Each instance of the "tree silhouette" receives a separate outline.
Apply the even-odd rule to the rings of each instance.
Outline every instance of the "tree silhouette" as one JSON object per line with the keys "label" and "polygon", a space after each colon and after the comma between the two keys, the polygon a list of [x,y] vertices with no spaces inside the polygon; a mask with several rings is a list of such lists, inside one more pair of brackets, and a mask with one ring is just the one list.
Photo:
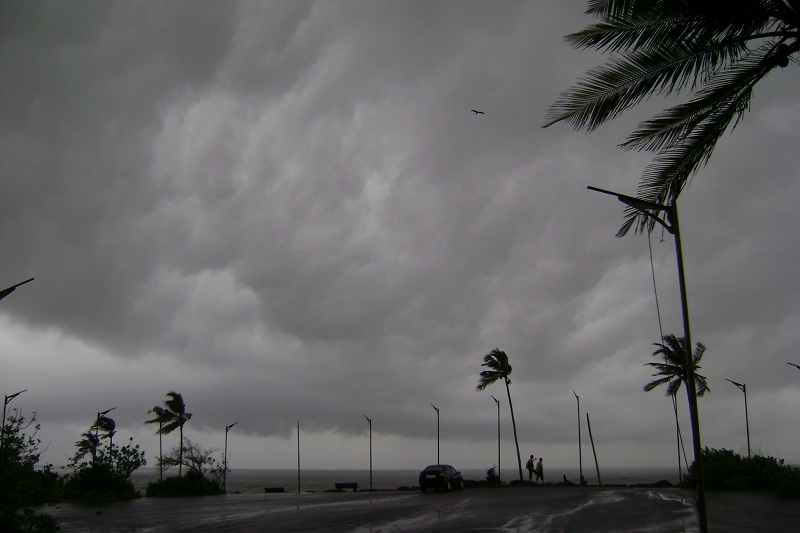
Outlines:
{"label": "tree silhouette", "polygon": [[[658,370],[653,376],[662,376],[644,386],[645,392],[649,392],[663,384],[667,384],[666,395],[671,397],[676,425],[676,435],[678,451],[679,481],[682,477],[680,457],[681,451],[681,435],[678,414],[676,396],[682,382],[686,382],[686,344],[684,336],[678,339],[673,333],[664,338],[663,343],[654,343],[659,347],[652,355],[662,355],[664,363],[646,363],[646,366],[652,366]],[[699,363],[705,351],[706,347],[702,343],[697,343],[693,359],[697,395],[702,396],[705,392],[710,390],[705,377],[695,371],[700,368]]]}
{"label": "tree silhouette", "polygon": [[92,465],[96,464],[97,450],[100,444],[100,440],[96,432],[92,431],[95,428],[91,428],[81,435],[82,439],[76,442],[77,451],[75,456],[76,461],[85,456],[91,454],[92,458]]}
{"label": "tree silhouette", "polygon": [[487,367],[489,370],[481,371],[477,388],[480,391],[499,380],[503,380],[506,388],[512,421],[518,464],[520,481],[524,481],[515,420],[509,385],[511,384],[509,377],[512,371],[512,368],[505,352],[496,348],[491,352],[483,357],[484,362],[481,366]]}
{"label": "tree silhouette", "polygon": [[[664,363],[649,362],[644,365],[657,369],[653,376],[661,376],[644,386],[644,391],[648,392],[663,384],[667,384],[666,396],[675,396],[682,385],[687,379],[686,355],[688,351],[685,337],[677,338],[673,333],[665,337],[663,343],[654,343],[659,347],[652,355],[662,355]],[[701,396],[710,390],[705,377],[696,372],[701,368],[699,364],[707,347],[698,342],[692,357],[692,363],[695,374],[696,395]]]}
{"label": "tree silhouette", "polygon": [[[184,424],[193,417],[191,413],[186,412],[185,404],[181,394],[173,391],[167,393],[167,398],[164,402],[164,407],[156,406],[149,412],[155,413],[156,417],[144,423],[159,423],[159,428],[156,434],[162,435],[170,433],[179,428],[180,436],[178,465],[179,467],[179,477],[182,477],[182,471],[184,444],[183,429]],[[160,463],[163,463],[163,453],[160,458]]]}
{"label": "tree silhouette", "polygon": [[[755,85],[775,68],[788,66],[800,48],[800,2],[793,0],[589,0],[587,13],[600,21],[566,37],[572,47],[612,53],[612,58],[606,64],[592,69],[575,85],[560,95],[545,117],[545,127],[564,120],[576,128],[591,131],[651,96],[688,93],[691,97],[641,123],[621,146],[626,149],[653,151],[656,155],[641,179],[637,197],[666,206],[673,203],[696,170],[708,161],[718,140],[732,124],[734,128],[749,108]],[[639,231],[656,223],[631,207],[626,213],[627,220],[620,231],[623,235],[635,222]]]}
{"label": "tree silhouette", "polygon": [[97,444],[100,445],[100,438],[104,437],[109,439],[109,445],[108,449],[109,453],[109,461],[113,464],[113,438],[116,433],[116,424],[113,418],[102,415],[100,415],[91,429],[95,429],[95,434],[97,437],[99,431],[103,431],[103,436],[97,438]]}

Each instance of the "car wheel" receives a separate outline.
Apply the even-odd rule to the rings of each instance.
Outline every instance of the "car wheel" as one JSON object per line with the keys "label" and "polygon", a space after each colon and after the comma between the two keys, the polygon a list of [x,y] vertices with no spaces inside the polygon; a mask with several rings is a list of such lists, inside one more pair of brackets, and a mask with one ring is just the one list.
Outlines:
{"label": "car wheel", "polygon": [[459,490],[463,490],[464,488],[464,484],[463,479],[458,481],[458,488]]}
{"label": "car wheel", "polygon": [[451,491],[451,483],[448,479],[446,486],[446,491]]}
{"label": "car wheel", "polygon": [[420,487],[422,493],[424,493],[426,490],[427,489],[423,486]]}

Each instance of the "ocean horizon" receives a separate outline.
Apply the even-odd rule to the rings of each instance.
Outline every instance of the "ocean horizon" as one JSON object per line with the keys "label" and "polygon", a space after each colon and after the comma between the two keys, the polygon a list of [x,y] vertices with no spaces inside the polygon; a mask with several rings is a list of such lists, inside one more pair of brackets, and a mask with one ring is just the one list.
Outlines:
{"label": "ocean horizon", "polygon": [[[370,469],[300,469],[298,486],[298,469],[231,469],[226,476],[227,493],[263,494],[265,488],[282,488],[286,492],[321,492],[334,489],[337,482],[356,482],[360,490],[393,490],[418,486],[419,470],[405,469],[373,469],[370,488]],[[673,484],[678,484],[678,466],[668,467],[608,467],[600,469],[600,484],[596,469],[583,469],[584,477],[589,485],[630,485],[650,483],[666,480]],[[551,467],[544,470],[545,483],[560,483],[565,478],[577,485],[579,478],[579,469],[575,467]],[[135,472],[131,477],[134,487],[144,493],[149,482],[156,482],[159,477],[158,467],[144,467]],[[462,475],[465,480],[483,481],[486,476],[486,469],[462,469]],[[501,470],[501,479],[505,484],[519,478],[518,469],[509,467]],[[164,478],[177,475],[175,468],[164,471]],[[527,481],[527,470],[522,471]]]}

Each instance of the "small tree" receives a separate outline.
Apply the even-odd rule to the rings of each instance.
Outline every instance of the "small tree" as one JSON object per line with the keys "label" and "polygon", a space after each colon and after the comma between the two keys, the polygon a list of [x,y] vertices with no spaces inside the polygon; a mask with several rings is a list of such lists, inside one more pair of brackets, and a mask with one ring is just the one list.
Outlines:
{"label": "small tree", "polygon": [[[68,494],[71,498],[109,499],[126,498],[136,496],[136,492],[129,477],[138,469],[146,464],[145,453],[130,437],[128,444],[121,447],[114,445],[112,440],[116,425],[112,419],[98,420],[76,443],[77,450],[69,463],[74,472],[68,477],[66,486]],[[101,438],[96,431],[101,427],[104,431],[109,443],[104,446]]]}
{"label": "small tree", "polygon": [[161,461],[163,465],[168,468],[181,464],[186,467],[186,475],[179,477],[170,477],[155,483],[149,483],[146,492],[146,496],[187,496],[223,494],[222,481],[222,470],[219,463],[212,455],[219,450],[213,449],[206,449],[186,438],[182,450],[178,447],[172,449]]}
{"label": "small tree", "polygon": [[58,528],[55,521],[50,515],[34,513],[30,506],[60,499],[62,492],[62,483],[50,464],[39,470],[35,469],[40,457],[39,449],[41,442],[37,436],[40,426],[36,421],[36,412],[29,419],[15,411],[4,420],[4,437],[0,452],[0,531],[54,531]]}

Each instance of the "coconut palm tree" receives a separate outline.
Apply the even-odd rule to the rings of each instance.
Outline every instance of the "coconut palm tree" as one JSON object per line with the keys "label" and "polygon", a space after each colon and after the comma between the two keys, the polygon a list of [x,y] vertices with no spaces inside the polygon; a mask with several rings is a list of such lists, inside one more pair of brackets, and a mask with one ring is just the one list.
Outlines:
{"label": "coconut palm tree", "polygon": [[[640,181],[637,197],[664,205],[673,203],[696,170],[708,161],[718,140],[731,126],[735,127],[749,108],[755,85],[776,68],[796,63],[800,42],[800,0],[589,0],[587,13],[600,21],[565,38],[574,48],[593,49],[613,54],[610,61],[589,71],[585,77],[561,95],[547,113],[544,127],[564,120],[575,128],[590,131],[653,95],[690,95],[688,99],[641,123],[621,146],[626,149],[653,151],[656,155]],[[656,222],[630,207],[620,233],[625,234],[635,222],[638,231],[651,230]]]}
{"label": "coconut palm tree", "polygon": [[512,367],[505,352],[496,348],[491,352],[483,357],[484,362],[481,366],[487,367],[489,370],[481,371],[477,388],[480,391],[499,380],[503,380],[506,388],[512,421],[518,463],[520,482],[524,481],[520,452],[517,435],[517,431],[514,414],[513,405],[511,398],[509,385],[511,384],[509,377],[512,371]]}
{"label": "coconut palm tree", "polygon": [[95,434],[97,437],[99,431],[103,431],[103,437],[109,439],[108,456],[109,464],[113,466],[113,437],[116,432],[116,424],[113,418],[102,415],[97,418],[95,424],[91,427],[95,430]]}
{"label": "coconut palm tree", "polygon": [[[663,343],[654,343],[659,347],[652,355],[662,355],[664,363],[651,362],[644,364],[657,370],[654,374],[658,379],[652,381],[644,386],[644,391],[648,392],[663,384],[667,384],[666,396],[675,396],[682,385],[687,379],[687,373],[686,354],[688,350],[685,337],[677,338],[673,333],[664,337]],[[695,375],[696,395],[701,396],[710,390],[705,377],[696,372],[701,368],[699,364],[707,347],[698,342],[692,357],[692,363]]]}
{"label": "coconut palm tree", "polygon": [[[655,343],[659,347],[652,355],[662,355],[664,363],[646,363],[646,365],[655,367],[657,371],[653,376],[662,376],[644,386],[644,391],[649,392],[663,384],[667,384],[666,395],[671,397],[676,425],[676,437],[678,452],[678,480],[682,480],[681,455],[681,449],[682,439],[679,424],[676,396],[682,382],[686,381],[686,344],[684,336],[678,339],[673,333],[663,338],[663,343]],[[710,390],[704,376],[697,374],[696,370],[700,368],[699,363],[705,351],[706,347],[702,343],[697,343],[693,359],[697,396],[701,396],[706,392]]]}
{"label": "coconut palm tree", "polygon": [[159,423],[159,428],[156,432],[159,436],[159,477],[160,481],[163,481],[163,466],[164,462],[163,457],[163,448],[162,441],[163,435],[162,431],[164,424],[171,420],[171,412],[168,416],[167,410],[159,406],[156,406],[151,410],[147,412],[151,413],[155,413],[156,417],[152,420],[148,420],[144,423]]}
{"label": "coconut palm tree", "polygon": [[[164,407],[156,406],[150,411],[157,415],[154,419],[146,421],[145,423],[159,423],[159,428],[157,432],[159,436],[170,433],[176,429],[180,430],[180,439],[178,463],[179,469],[179,477],[182,477],[182,471],[184,444],[183,429],[184,424],[193,417],[191,413],[186,412],[185,404],[181,394],[172,391],[166,394],[168,398],[164,402]],[[163,453],[160,458],[160,463],[163,463]]]}
{"label": "coconut palm tree", "polygon": [[91,428],[81,435],[82,439],[76,442],[77,451],[75,455],[75,462],[77,463],[79,459],[89,454],[92,454],[92,465],[96,464],[97,450],[100,444],[100,440],[96,433]]}

